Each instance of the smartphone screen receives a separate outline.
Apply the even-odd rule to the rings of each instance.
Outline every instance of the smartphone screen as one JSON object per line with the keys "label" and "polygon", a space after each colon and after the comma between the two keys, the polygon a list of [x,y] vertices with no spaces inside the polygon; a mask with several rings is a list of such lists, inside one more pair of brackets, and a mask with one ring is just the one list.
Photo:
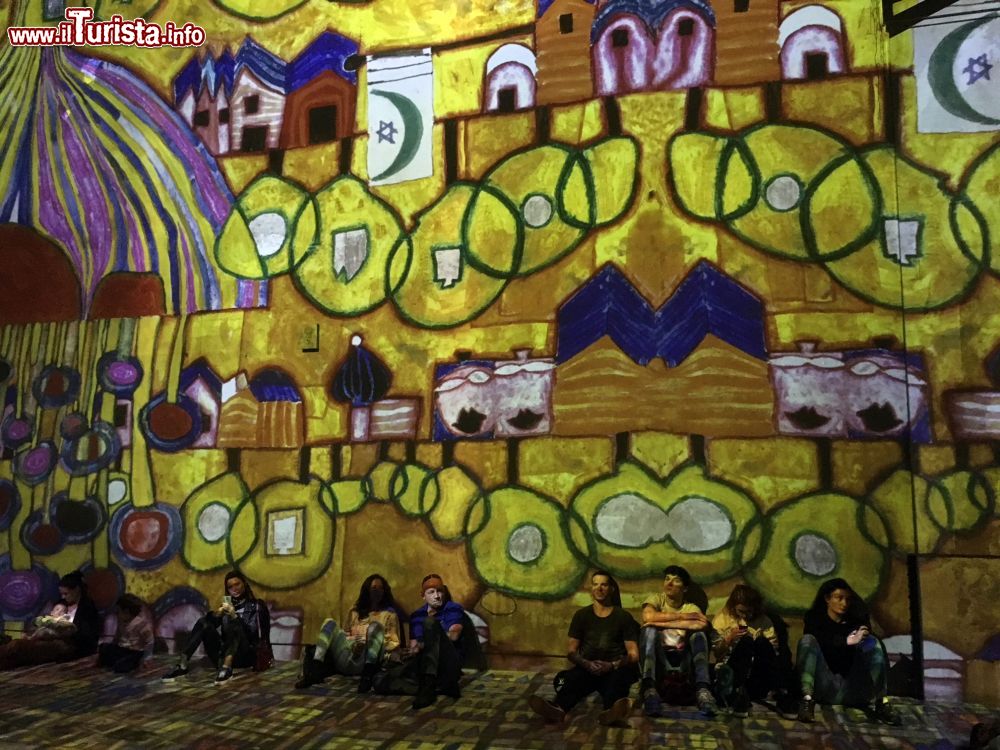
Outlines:
{"label": "smartphone screen", "polygon": [[231,605],[232,603],[232,597],[226,594],[223,598],[223,603],[226,605]]}

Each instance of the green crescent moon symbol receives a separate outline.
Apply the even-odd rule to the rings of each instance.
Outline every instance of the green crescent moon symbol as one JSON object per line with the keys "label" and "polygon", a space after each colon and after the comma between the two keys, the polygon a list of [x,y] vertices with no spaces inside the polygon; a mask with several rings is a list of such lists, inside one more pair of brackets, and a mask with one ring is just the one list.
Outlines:
{"label": "green crescent moon symbol", "polygon": [[934,94],[945,110],[960,118],[987,125],[1000,124],[1000,120],[988,116],[973,108],[962,95],[954,79],[953,70],[954,62],[961,45],[976,28],[1000,16],[994,14],[965,23],[947,34],[934,50],[928,61],[928,80]]}
{"label": "green crescent moon symbol", "polygon": [[390,102],[399,112],[403,120],[403,140],[399,151],[392,163],[379,174],[371,178],[374,181],[382,180],[395,174],[408,165],[415,157],[419,150],[423,135],[423,126],[421,113],[411,99],[397,92],[373,90],[370,95],[379,96]]}

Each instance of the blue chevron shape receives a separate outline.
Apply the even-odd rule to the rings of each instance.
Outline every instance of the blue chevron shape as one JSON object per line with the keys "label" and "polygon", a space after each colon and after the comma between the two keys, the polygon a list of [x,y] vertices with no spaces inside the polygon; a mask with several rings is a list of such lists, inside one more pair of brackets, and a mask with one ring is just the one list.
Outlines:
{"label": "blue chevron shape", "polygon": [[707,261],[701,261],[685,278],[659,309],[654,312],[650,304],[615,266],[607,264],[561,305],[557,313],[557,363],[567,361],[606,335],[635,362],[644,366],[657,357],[662,357],[668,366],[676,367],[688,357],[707,335],[711,334],[750,355],[762,360],[767,358],[763,302]]}

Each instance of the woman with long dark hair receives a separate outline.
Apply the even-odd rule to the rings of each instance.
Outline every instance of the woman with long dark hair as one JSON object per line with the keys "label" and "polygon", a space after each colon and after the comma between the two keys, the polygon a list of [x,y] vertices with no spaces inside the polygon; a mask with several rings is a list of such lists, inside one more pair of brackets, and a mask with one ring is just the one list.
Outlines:
{"label": "woman with long dark hair", "polygon": [[31,665],[70,660],[96,653],[101,626],[100,617],[96,607],[87,594],[83,573],[74,571],[60,578],[59,585],[60,598],[48,616],[37,618],[38,625],[37,634],[32,633],[21,639],[12,641],[0,647],[0,671]]}
{"label": "woman with long dark hair", "polygon": [[256,666],[258,647],[270,643],[270,614],[265,602],[255,597],[249,582],[239,571],[228,572],[224,580],[224,594],[222,603],[217,609],[210,611],[197,621],[193,628],[176,667],[162,678],[167,682],[189,673],[189,662],[199,645],[203,645],[207,654],[217,666],[216,683],[225,682],[232,677],[234,668],[251,667]]}
{"label": "woman with long dark hair", "polygon": [[825,582],[820,586],[812,605],[804,616],[804,634],[798,645],[797,664],[803,697],[800,703],[799,721],[809,722],[813,720],[815,703],[868,707],[873,718],[882,723],[900,725],[900,718],[886,699],[888,661],[882,642],[872,634],[867,606],[843,578],[835,578]]}
{"label": "woman with long dark hair", "polygon": [[381,574],[369,575],[363,582],[357,600],[349,612],[346,627],[342,627],[333,619],[325,620],[316,639],[316,646],[304,649],[301,674],[294,686],[299,690],[321,682],[330,674],[361,675],[358,690],[359,694],[371,691],[374,676],[385,662],[398,654],[401,641],[399,610],[393,596],[390,584]]}

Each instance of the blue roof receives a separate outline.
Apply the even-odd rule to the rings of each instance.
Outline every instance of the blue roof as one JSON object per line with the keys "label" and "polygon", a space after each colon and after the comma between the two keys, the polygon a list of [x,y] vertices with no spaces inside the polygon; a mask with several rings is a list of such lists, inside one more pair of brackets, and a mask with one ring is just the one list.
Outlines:
{"label": "blue roof", "polygon": [[220,395],[222,383],[220,378],[204,358],[199,358],[186,367],[181,372],[179,386],[181,391],[185,391],[188,388],[200,377],[215,395]]}
{"label": "blue roof", "polygon": [[685,8],[701,13],[713,28],[716,23],[714,12],[707,0],[611,0],[598,11],[593,24],[591,36],[592,42],[596,41],[606,26],[619,14],[631,14],[641,18],[651,31],[657,30],[666,16],[678,8]]}
{"label": "blue roof", "polygon": [[236,71],[246,67],[261,81],[277,91],[284,92],[287,67],[285,62],[263,47],[250,37],[247,37],[236,54]]}
{"label": "blue roof", "polygon": [[175,78],[173,86],[174,102],[176,104],[180,102],[189,90],[197,91],[200,85],[201,75],[201,62],[196,54],[191,59],[181,70]]}
{"label": "blue roof", "polygon": [[321,34],[289,64],[286,79],[286,90],[290,93],[297,90],[314,79],[323,72],[330,71],[353,84],[357,85],[357,75],[355,71],[345,69],[344,64],[347,58],[358,53],[359,48],[356,42],[331,31],[326,31]]}
{"label": "blue roof", "polygon": [[250,382],[249,387],[255,399],[260,403],[281,401],[286,402],[300,402],[302,398],[292,378],[286,373],[277,369],[265,369],[256,374]]}
{"label": "blue roof", "polygon": [[216,94],[220,83],[224,86],[227,96],[231,93],[235,76],[236,61],[228,47],[215,61],[215,68],[217,83]]}
{"label": "blue roof", "polygon": [[628,356],[641,365],[646,365],[656,357],[662,357],[668,366],[675,367],[685,360],[709,333],[754,357],[764,360],[767,356],[763,304],[760,300],[708,262],[703,260],[693,269],[661,307],[656,312],[615,265],[608,264],[573,294],[559,309],[557,315],[557,363],[567,361],[606,335]]}

